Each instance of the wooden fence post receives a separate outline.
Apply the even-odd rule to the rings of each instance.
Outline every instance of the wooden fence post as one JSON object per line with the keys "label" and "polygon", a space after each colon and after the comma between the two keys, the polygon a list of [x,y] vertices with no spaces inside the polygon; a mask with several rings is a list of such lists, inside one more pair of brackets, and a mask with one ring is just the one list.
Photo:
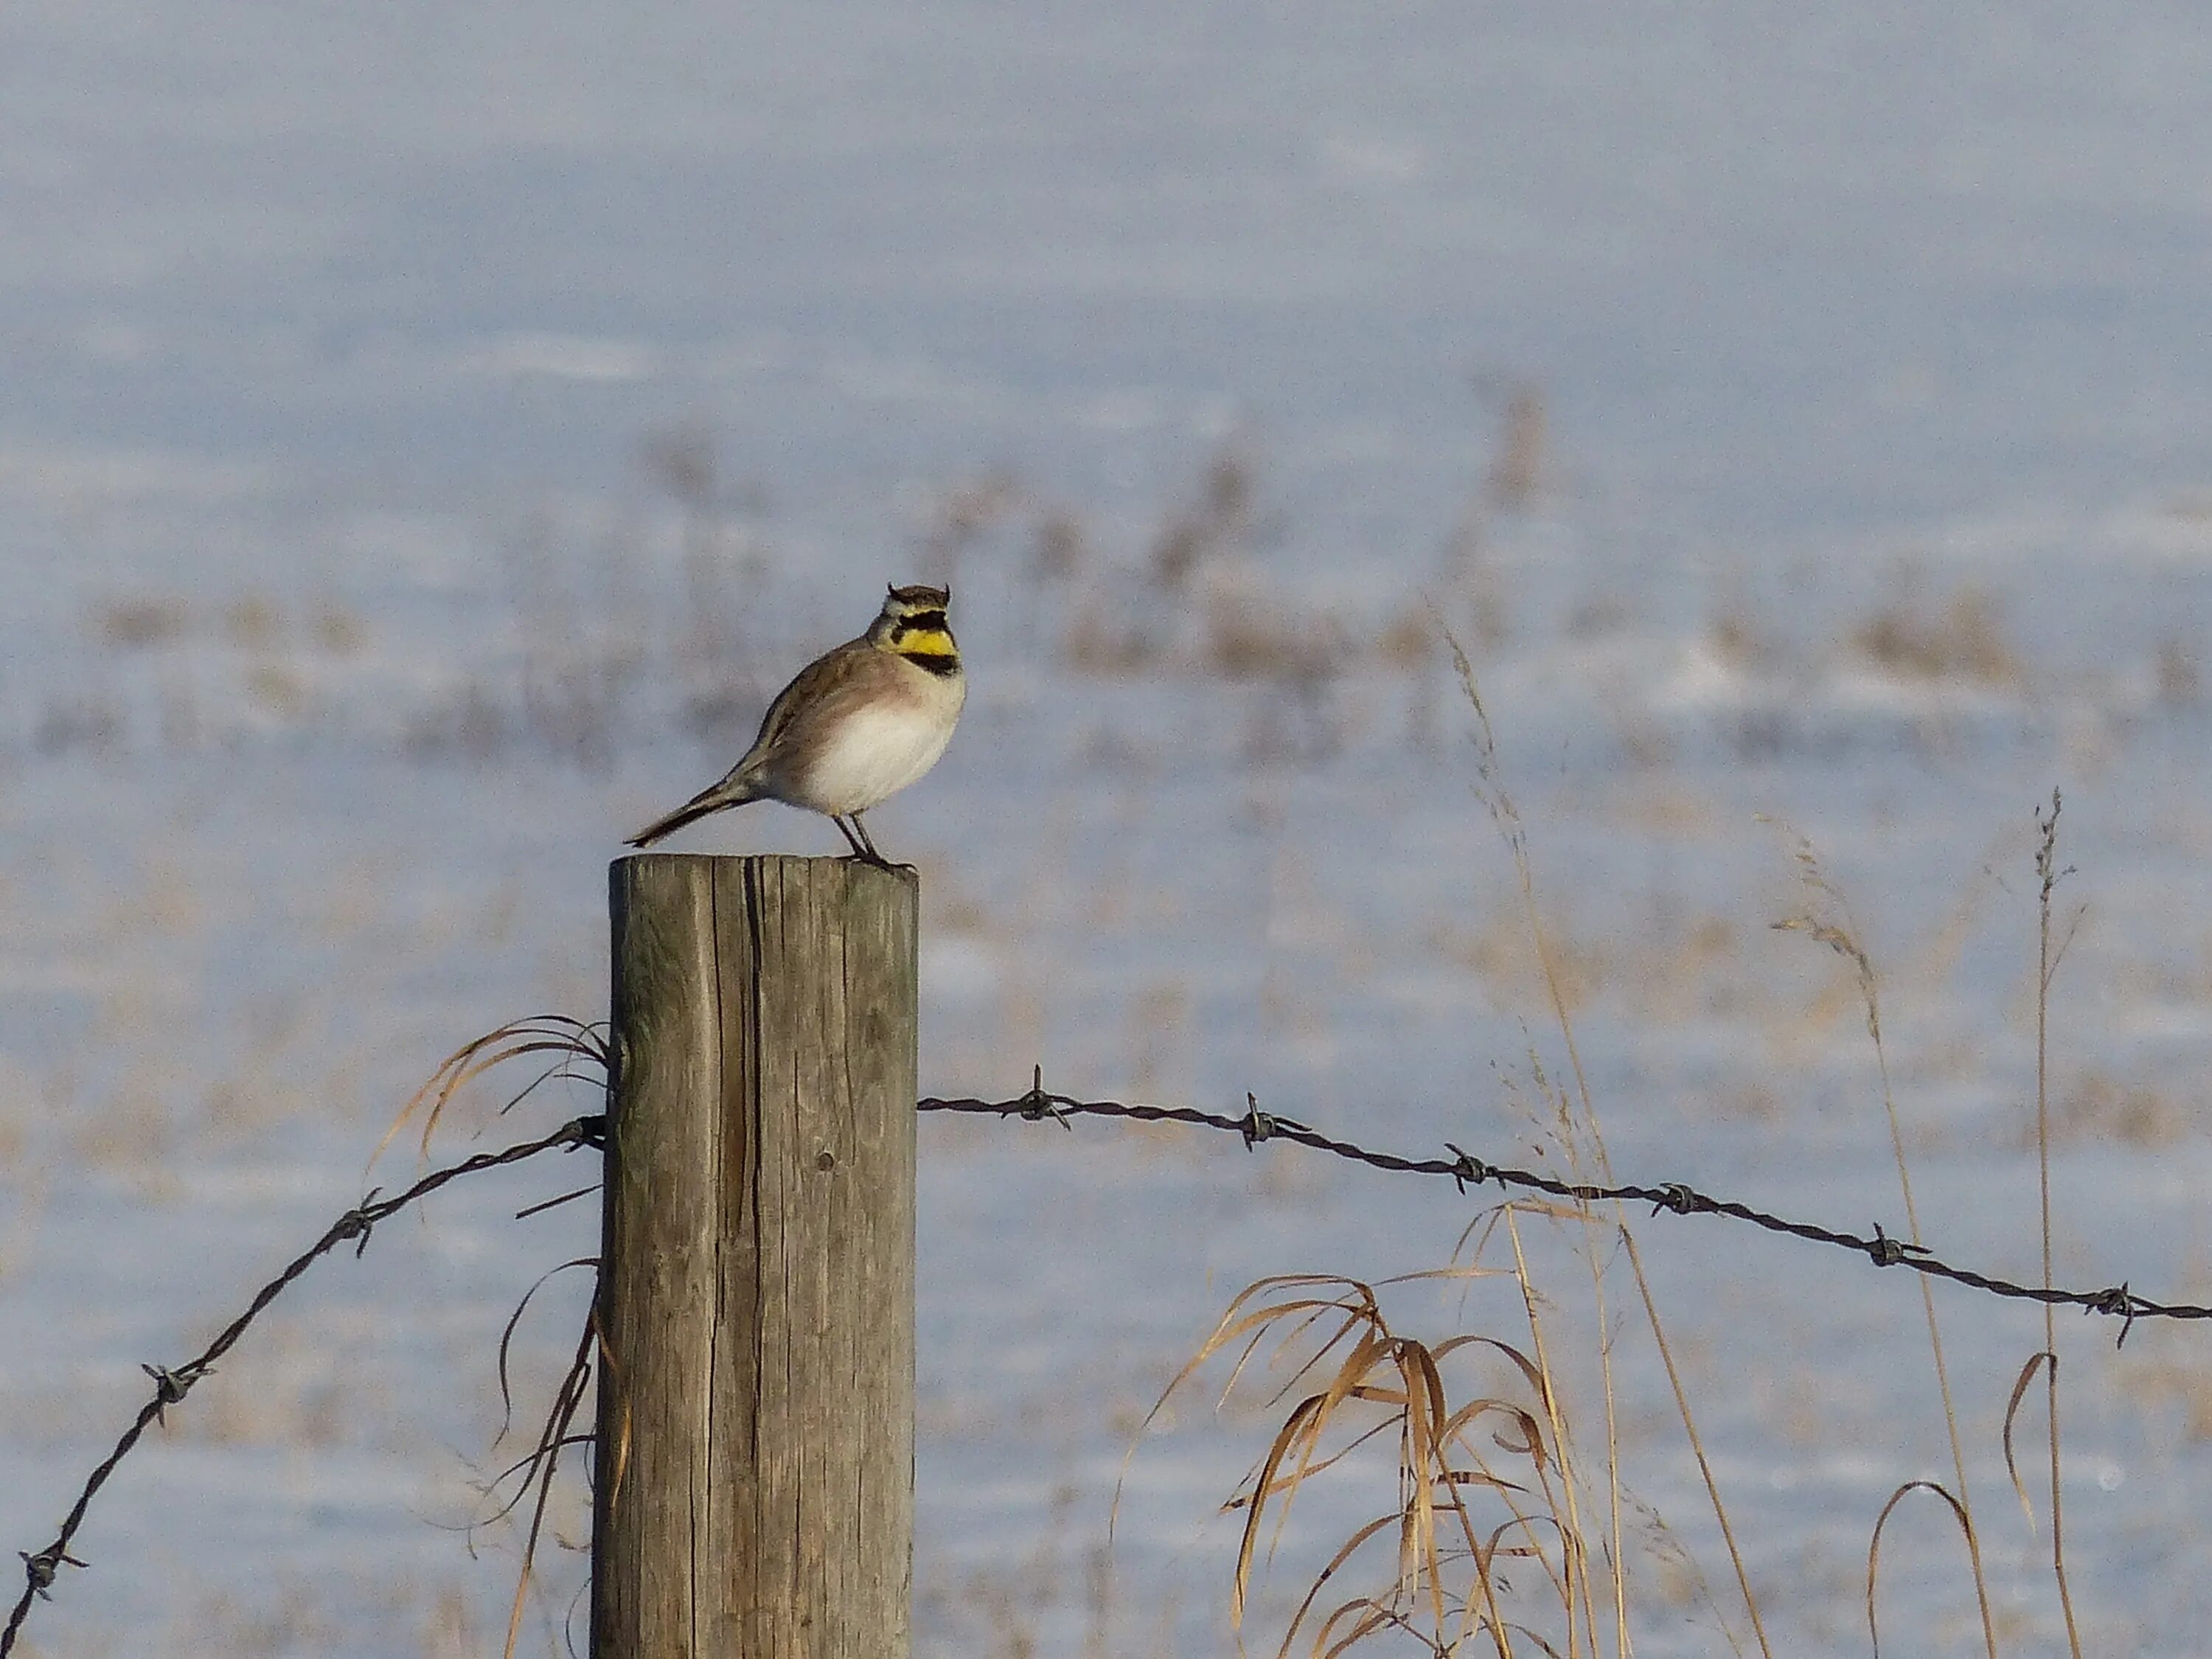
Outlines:
{"label": "wooden fence post", "polygon": [[611,866],[613,1074],[599,1309],[604,1349],[597,1432],[592,1632],[594,1659],[902,1659],[909,1650],[914,1451],[916,878],[845,860],[643,854]]}

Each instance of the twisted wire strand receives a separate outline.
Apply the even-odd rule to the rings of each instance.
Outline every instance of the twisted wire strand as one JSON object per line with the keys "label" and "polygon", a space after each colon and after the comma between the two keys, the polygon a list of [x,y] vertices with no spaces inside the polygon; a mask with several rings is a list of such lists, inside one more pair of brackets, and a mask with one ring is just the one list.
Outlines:
{"label": "twisted wire strand", "polygon": [[1238,1135],[1249,1149],[1270,1141],[1288,1141],[1382,1171],[1451,1179],[1462,1189],[1487,1183],[1587,1203],[1614,1201],[1650,1204],[1653,1213],[1711,1214],[1747,1223],[1766,1231],[1863,1255],[1878,1267],[1901,1267],[2005,1298],[2068,1306],[2123,1321],[2118,1341],[2123,1342],[2136,1319],[2212,1320],[2212,1306],[2160,1303],[2134,1293],[2126,1283],[2103,1290],[2081,1291],[2021,1284],[1952,1264],[1929,1251],[1888,1235],[1878,1222],[1868,1237],[1788,1218],[1736,1201],[1711,1196],[1684,1183],[1611,1186],[1568,1181],[1545,1173],[1491,1163],[1447,1142],[1448,1158],[1410,1158],[1336,1139],[1293,1120],[1261,1112],[1248,1096],[1248,1111],[1242,1118],[1188,1108],[1079,1099],[1044,1091],[1041,1085],[1008,1100],[931,1097],[917,1103],[920,1112],[1060,1121],[1079,1116],[1181,1123]]}
{"label": "twisted wire strand", "polygon": [[604,1145],[605,1118],[594,1115],[572,1120],[548,1135],[495,1152],[482,1153],[426,1176],[397,1194],[380,1198],[375,1188],[332,1223],[321,1237],[260,1289],[246,1310],[221,1331],[198,1355],[175,1369],[150,1364],[143,1367],[153,1382],[153,1393],[105,1459],[91,1472],[52,1543],[36,1553],[21,1552],[26,1583],[0,1634],[0,1659],[10,1653],[35,1599],[50,1598],[50,1589],[63,1566],[85,1566],[68,1551],[95,1496],[151,1425],[163,1420],[167,1407],[179,1403],[234,1346],[265,1309],[321,1257],[349,1241],[361,1255],[375,1225],[457,1179],[527,1159],[553,1149]]}

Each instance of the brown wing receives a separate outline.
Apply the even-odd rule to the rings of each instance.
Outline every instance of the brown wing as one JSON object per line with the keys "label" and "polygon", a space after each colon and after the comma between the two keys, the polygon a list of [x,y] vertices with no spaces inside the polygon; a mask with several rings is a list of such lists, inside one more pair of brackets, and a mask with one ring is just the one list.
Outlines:
{"label": "brown wing", "polygon": [[833,716],[865,692],[867,673],[878,652],[862,637],[841,645],[808,665],[776,697],[768,709],[753,744],[732,775],[757,771],[788,752],[823,716]]}

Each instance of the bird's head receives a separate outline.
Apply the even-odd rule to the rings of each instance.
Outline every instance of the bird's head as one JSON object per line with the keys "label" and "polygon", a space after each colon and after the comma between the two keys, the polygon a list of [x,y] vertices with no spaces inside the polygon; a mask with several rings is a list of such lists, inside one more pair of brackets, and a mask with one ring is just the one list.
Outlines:
{"label": "bird's head", "polygon": [[890,586],[881,612],[869,631],[868,639],[880,648],[892,651],[939,672],[949,672],[958,665],[958,648],[948,625],[949,588],[922,586]]}

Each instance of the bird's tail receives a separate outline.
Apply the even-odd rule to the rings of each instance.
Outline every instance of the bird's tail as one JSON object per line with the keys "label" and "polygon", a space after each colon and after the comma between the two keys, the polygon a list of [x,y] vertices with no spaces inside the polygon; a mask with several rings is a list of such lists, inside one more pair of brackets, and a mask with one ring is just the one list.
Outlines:
{"label": "bird's tail", "polygon": [[726,778],[628,839],[626,845],[643,848],[699,819],[727,808],[742,805],[758,798],[750,783]]}

